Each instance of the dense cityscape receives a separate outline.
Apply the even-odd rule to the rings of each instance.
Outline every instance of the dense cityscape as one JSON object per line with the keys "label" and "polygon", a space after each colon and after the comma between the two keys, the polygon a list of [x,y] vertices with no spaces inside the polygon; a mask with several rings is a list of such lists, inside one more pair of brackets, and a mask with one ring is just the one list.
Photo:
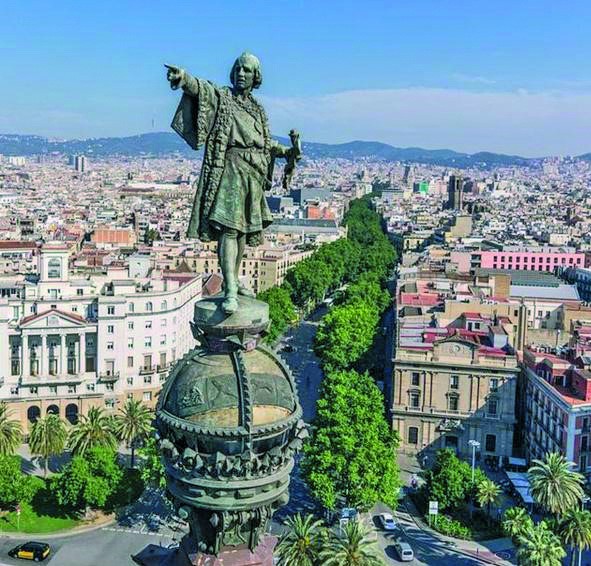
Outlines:
{"label": "dense cityscape", "polygon": [[[528,536],[542,537],[534,545],[550,544],[559,560],[575,544],[539,518],[556,514],[583,530],[588,512],[574,510],[571,498],[588,501],[591,354],[591,250],[588,189],[591,167],[580,159],[544,159],[529,166],[460,168],[369,159],[305,159],[299,166],[290,189],[282,188],[278,171],[266,200],[275,218],[261,247],[247,250],[240,272],[242,282],[270,304],[271,325],[266,342],[285,356],[296,376],[306,421],[315,424],[296,478],[292,479],[291,502],[275,524],[284,551],[303,528],[319,532],[319,523],[296,524],[312,514],[343,526],[351,513],[369,517],[383,560],[394,563],[410,552],[417,564],[503,563],[526,555]],[[148,536],[174,544],[185,527],[161,492],[164,482],[150,431],[151,414],[170,370],[195,343],[190,323],[196,302],[221,291],[222,282],[215,244],[184,237],[199,161],[177,156],[107,157],[56,155],[3,156],[0,163],[0,311],[3,480],[6,486],[2,531],[41,532],[105,524],[93,533],[122,538],[112,547],[122,561],[140,550]],[[78,564],[75,539],[59,539],[52,559],[57,564]],[[542,479],[551,474],[573,476],[572,494],[565,498]],[[94,475],[104,476],[112,487],[71,488],[73,476],[82,484]],[[15,451],[26,465],[19,479],[12,455]],[[127,496],[129,503],[113,525],[113,511]],[[105,446],[120,455],[105,468]],[[298,341],[309,320],[315,321],[302,344]],[[56,510],[40,520],[38,514],[50,504]],[[281,564],[300,564],[287,551]],[[333,413],[344,402],[351,415]]]}
{"label": "dense cityscape", "polygon": [[189,2],[26,0],[3,6],[0,44],[0,152],[0,566],[33,562],[62,566],[591,566],[591,127],[589,2],[458,2],[369,0]]}

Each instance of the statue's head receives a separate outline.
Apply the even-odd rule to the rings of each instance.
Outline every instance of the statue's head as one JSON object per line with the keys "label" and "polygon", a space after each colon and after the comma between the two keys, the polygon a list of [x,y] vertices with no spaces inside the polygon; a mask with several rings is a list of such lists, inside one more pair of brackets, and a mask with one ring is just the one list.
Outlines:
{"label": "statue's head", "polygon": [[245,51],[235,61],[230,74],[230,81],[234,88],[239,91],[249,91],[253,89],[259,88],[262,82],[262,78],[261,65],[259,59],[254,55]]}

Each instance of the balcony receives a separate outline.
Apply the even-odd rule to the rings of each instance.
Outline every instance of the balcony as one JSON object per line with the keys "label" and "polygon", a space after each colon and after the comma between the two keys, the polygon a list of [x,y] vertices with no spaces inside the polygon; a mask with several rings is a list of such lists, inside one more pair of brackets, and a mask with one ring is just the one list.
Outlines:
{"label": "balcony", "polygon": [[141,366],[139,372],[140,375],[146,375],[155,373],[156,369],[156,368],[155,364],[151,366]]}
{"label": "balcony", "polygon": [[165,363],[167,364],[159,364],[157,365],[157,369],[156,371],[160,373],[160,372],[164,372],[168,370],[171,366],[173,364],[169,363]]}
{"label": "balcony", "polygon": [[104,382],[113,382],[117,381],[120,377],[120,372],[118,371],[108,371],[104,372],[100,372],[99,375],[99,379]]}

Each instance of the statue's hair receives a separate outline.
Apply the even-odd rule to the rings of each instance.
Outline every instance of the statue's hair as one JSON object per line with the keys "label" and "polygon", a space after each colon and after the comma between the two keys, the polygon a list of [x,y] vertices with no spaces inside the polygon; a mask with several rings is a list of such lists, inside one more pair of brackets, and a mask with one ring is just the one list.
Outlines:
{"label": "statue's hair", "polygon": [[247,59],[251,61],[254,65],[254,73],[253,88],[256,89],[260,87],[262,83],[262,74],[260,60],[254,55],[248,52],[243,52],[236,60],[233,65],[231,70],[230,77],[230,81],[232,85],[235,85],[235,73],[237,68],[241,61]]}

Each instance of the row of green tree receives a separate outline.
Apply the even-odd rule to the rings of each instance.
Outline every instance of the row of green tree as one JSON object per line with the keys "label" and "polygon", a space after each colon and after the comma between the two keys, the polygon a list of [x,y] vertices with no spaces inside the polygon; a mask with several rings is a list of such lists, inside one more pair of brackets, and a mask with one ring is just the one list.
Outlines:
{"label": "row of green tree", "polygon": [[345,283],[338,293],[333,306],[321,322],[316,336],[315,349],[321,361],[325,376],[322,382],[310,441],[305,445],[302,472],[313,496],[327,509],[334,510],[341,505],[367,510],[380,500],[394,508],[397,504],[400,485],[396,454],[399,439],[387,423],[384,412],[384,398],[370,373],[364,370],[371,364],[361,363],[371,351],[383,311],[392,302],[385,283],[395,263],[396,254],[382,228],[380,216],[372,210],[370,200],[361,199],[352,202],[344,221],[348,229],[348,238],[337,260],[320,253],[323,263],[332,265],[331,273],[339,273],[340,279],[333,280],[333,288]]}
{"label": "row of green tree", "polygon": [[[37,419],[32,425],[29,437],[29,447],[32,455],[40,457],[44,463],[45,476],[47,474],[48,462],[51,457],[63,453],[68,447],[74,455],[84,455],[86,451],[95,446],[106,446],[115,451],[120,442],[125,442],[131,449],[131,466],[133,467],[136,446],[147,438],[151,431],[152,412],[140,401],[130,398],[115,416],[107,415],[101,408],[91,407],[86,415],[82,415],[77,423],[71,426],[57,415],[51,413],[44,417]],[[7,455],[14,454],[23,441],[23,433],[20,421],[12,419],[5,403],[0,403],[0,454]]]}
{"label": "row of green tree", "polygon": [[343,223],[347,228],[347,237],[322,245],[310,256],[297,264],[288,271],[283,284],[260,293],[258,299],[268,302],[271,323],[267,340],[272,343],[298,318],[298,313],[306,314],[315,308],[327,297],[343,286],[369,274],[378,279],[386,278],[396,260],[396,253],[382,229],[380,216],[371,209],[371,202],[367,199],[359,199],[351,202],[350,207],[344,218]]}

